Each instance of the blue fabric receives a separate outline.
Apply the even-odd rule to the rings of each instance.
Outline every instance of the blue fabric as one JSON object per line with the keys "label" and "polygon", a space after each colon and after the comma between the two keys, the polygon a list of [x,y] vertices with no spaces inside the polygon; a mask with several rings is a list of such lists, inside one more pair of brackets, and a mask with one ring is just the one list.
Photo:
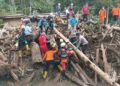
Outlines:
{"label": "blue fabric", "polygon": [[39,28],[42,24],[42,19],[40,19],[38,23]]}
{"label": "blue fabric", "polygon": [[24,30],[24,34],[27,35],[31,35],[32,31],[31,27],[29,26],[25,26]]}
{"label": "blue fabric", "polygon": [[71,26],[75,26],[77,23],[78,22],[76,18],[70,18],[69,22]]}

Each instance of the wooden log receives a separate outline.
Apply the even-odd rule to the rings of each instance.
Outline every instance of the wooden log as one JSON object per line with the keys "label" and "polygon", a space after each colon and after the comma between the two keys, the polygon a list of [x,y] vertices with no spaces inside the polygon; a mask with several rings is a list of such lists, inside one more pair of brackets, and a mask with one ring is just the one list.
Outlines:
{"label": "wooden log", "polygon": [[[99,48],[97,48],[96,51],[96,57],[95,62],[96,60],[96,66],[98,64],[99,60]],[[98,80],[97,82],[97,73],[95,71],[95,82],[97,85]]]}
{"label": "wooden log", "polygon": [[119,31],[120,31],[120,27],[114,26],[110,27],[114,29],[112,30]]}
{"label": "wooden log", "polygon": [[19,81],[19,79],[17,75],[11,70],[10,72],[12,77],[15,81]]}
{"label": "wooden log", "polygon": [[83,82],[78,78],[72,75],[70,74],[72,73],[65,73],[66,77],[77,84],[81,86],[89,86]]}
{"label": "wooden log", "polygon": [[55,28],[54,29],[55,33],[59,35],[61,38],[65,40],[65,42],[69,43],[74,49],[76,52],[85,63],[88,64],[91,69],[92,69],[106,81],[109,85],[114,86],[120,86],[117,82],[113,81],[108,74],[104,72],[97,66],[91,61],[89,59],[85,54],[82,53],[84,52],[82,52],[75,47],[68,39]]}
{"label": "wooden log", "polygon": [[104,45],[102,43],[101,46],[102,53],[104,65],[104,70],[107,74],[108,72],[108,64],[106,54],[106,50],[104,49]]}
{"label": "wooden log", "polygon": [[0,60],[5,61],[8,59],[2,54],[4,53],[0,52]]}
{"label": "wooden log", "polygon": [[79,71],[79,70],[73,62],[71,62],[71,64],[73,67],[77,72],[82,79],[85,83],[89,83],[88,82],[86,78],[82,73],[82,72]]}
{"label": "wooden log", "polygon": [[32,63],[42,62],[43,61],[42,58],[39,46],[37,43],[33,42],[32,45],[31,49],[32,55]]}
{"label": "wooden log", "polygon": [[76,64],[77,67],[81,73],[85,76],[89,83],[93,85],[94,86],[100,86],[96,84],[95,83],[84,71],[80,66],[79,64]]}

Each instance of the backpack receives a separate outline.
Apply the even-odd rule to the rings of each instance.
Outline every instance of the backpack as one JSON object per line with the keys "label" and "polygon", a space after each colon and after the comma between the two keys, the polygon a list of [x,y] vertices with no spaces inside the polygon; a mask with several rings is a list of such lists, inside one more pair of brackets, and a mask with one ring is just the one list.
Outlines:
{"label": "backpack", "polygon": [[67,58],[68,54],[67,56],[67,51],[66,50],[62,51],[64,50],[60,50],[60,58]]}

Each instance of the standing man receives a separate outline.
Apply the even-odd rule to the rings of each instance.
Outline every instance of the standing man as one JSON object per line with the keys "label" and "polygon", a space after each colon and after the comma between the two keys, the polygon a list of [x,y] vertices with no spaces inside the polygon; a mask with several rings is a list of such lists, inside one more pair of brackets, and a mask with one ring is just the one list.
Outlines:
{"label": "standing man", "polygon": [[116,21],[117,21],[119,14],[119,8],[117,7],[113,7],[112,10],[112,14],[115,22]]}
{"label": "standing man", "polygon": [[89,8],[88,2],[87,4],[83,6],[82,10],[83,14],[83,21],[87,21],[88,20]]}
{"label": "standing man", "polygon": [[78,21],[74,15],[69,19],[69,23],[73,31],[74,29],[76,32],[76,26],[78,22]]}
{"label": "standing man", "polygon": [[57,15],[60,16],[61,10],[61,4],[59,2],[56,8]]}
{"label": "standing man", "polygon": [[103,6],[101,10],[100,8],[99,15],[100,21],[103,25],[105,23],[106,13],[106,11],[104,7]]}
{"label": "standing man", "polygon": [[47,19],[48,26],[46,32],[47,35],[48,31],[49,29],[51,34],[52,34],[55,23],[54,22],[53,13],[50,13],[50,14]]}
{"label": "standing man", "polygon": [[65,13],[68,21],[69,17],[69,9],[67,8],[65,8]]}

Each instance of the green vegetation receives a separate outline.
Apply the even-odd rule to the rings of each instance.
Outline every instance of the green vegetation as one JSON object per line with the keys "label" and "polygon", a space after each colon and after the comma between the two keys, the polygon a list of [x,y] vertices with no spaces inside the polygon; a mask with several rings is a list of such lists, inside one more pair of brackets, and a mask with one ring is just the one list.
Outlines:
{"label": "green vegetation", "polygon": [[72,3],[74,4],[75,12],[79,11],[78,10],[80,11],[83,5],[88,2],[89,3],[91,7],[90,11],[93,15],[97,13],[98,13],[99,9],[103,6],[107,7],[106,8],[107,10],[107,8],[112,6],[113,5],[119,5],[120,7],[120,0],[0,0],[0,15],[10,14],[21,13],[27,14],[31,14],[33,10],[38,10],[38,12],[49,12],[54,11],[54,8],[58,2],[61,3],[62,7],[63,10],[64,8],[64,7],[68,6]]}

